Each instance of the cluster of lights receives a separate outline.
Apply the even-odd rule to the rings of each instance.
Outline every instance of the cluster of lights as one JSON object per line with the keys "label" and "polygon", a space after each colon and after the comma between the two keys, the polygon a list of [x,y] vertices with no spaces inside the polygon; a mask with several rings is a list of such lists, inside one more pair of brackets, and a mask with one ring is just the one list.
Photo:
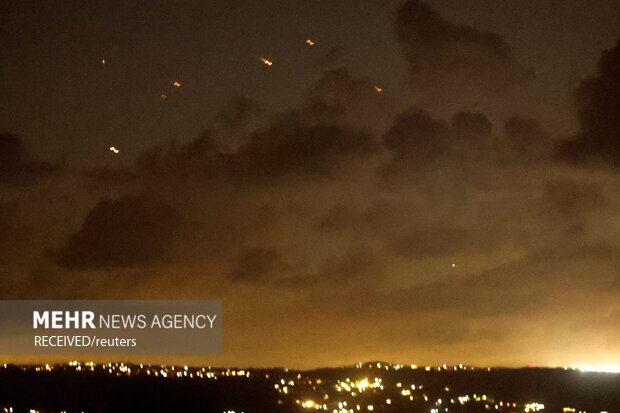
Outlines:
{"label": "cluster of lights", "polygon": [[545,407],[544,404],[533,402],[535,403],[529,403],[525,404],[525,408],[524,410],[526,413],[531,412],[537,412],[543,410],[544,410]]}
{"label": "cluster of lights", "polygon": [[[13,413],[17,411],[12,407],[2,407],[1,410],[4,413]],[[30,413],[42,413],[41,410],[33,409],[28,409],[27,412]],[[60,413],[69,413],[65,410],[60,410]],[[84,413],[86,412],[82,411],[78,413]]]}
{"label": "cluster of lights", "polygon": [[[283,405],[286,399],[294,401],[300,411],[325,411],[333,413],[345,413],[381,411],[388,409],[397,409],[405,403],[418,403],[410,407],[426,406],[425,411],[429,413],[447,413],[458,410],[458,406],[476,404],[486,410],[502,413],[529,413],[540,412],[545,409],[545,405],[538,402],[519,403],[512,401],[497,400],[486,394],[454,394],[453,390],[447,386],[431,390],[421,384],[390,381],[389,371],[398,371],[404,369],[417,370],[418,366],[414,364],[409,365],[382,363],[356,364],[355,368],[371,374],[367,376],[354,374],[358,377],[316,377],[308,373],[292,372],[287,369],[265,372],[260,370],[234,369],[217,369],[210,366],[201,368],[185,366],[165,365],[133,365],[120,362],[99,364],[92,362],[72,361],[66,364],[27,366],[15,366],[24,371],[33,371],[39,373],[48,373],[56,370],[86,373],[91,372],[105,373],[119,377],[128,376],[148,376],[169,379],[217,380],[221,378],[231,377],[247,379],[251,377],[271,383],[279,398],[278,403]],[[455,366],[427,366],[419,368],[429,372],[440,371],[474,370],[474,368],[460,364]],[[571,407],[565,407],[562,413],[586,413]],[[0,407],[0,413],[13,413],[13,407]],[[233,410],[227,410],[222,413],[244,413]],[[596,369],[578,369],[585,371],[601,371]],[[29,412],[40,412],[33,409]]]}
{"label": "cluster of lights", "polygon": [[[454,365],[450,365],[444,364],[440,366],[427,366],[421,367],[415,364],[406,365],[400,364],[394,364],[382,363],[378,362],[376,363],[367,364],[361,363],[356,363],[355,368],[359,369],[366,368],[371,369],[375,368],[380,369],[397,371],[406,368],[408,368],[412,370],[423,369],[426,371],[448,371],[471,370],[481,369],[472,366],[468,366],[463,364]],[[484,370],[491,371],[491,368],[485,367]]]}
{"label": "cluster of lights", "polygon": [[[23,371],[46,372],[51,372],[55,370],[82,372],[102,372],[117,376],[127,376],[144,375],[156,377],[169,378],[210,379],[216,380],[220,377],[230,377],[249,378],[251,374],[250,370],[240,369],[213,369],[211,366],[207,367],[197,368],[186,366],[162,365],[130,365],[122,362],[98,364],[91,361],[85,362],[71,361],[66,364],[31,366],[22,366],[18,367]],[[8,364],[4,364],[4,369],[8,368]]]}
{"label": "cluster of lights", "polygon": [[338,392],[342,392],[343,391],[351,393],[354,395],[358,392],[361,393],[367,390],[372,389],[379,389],[383,390],[382,379],[378,378],[374,378],[371,382],[368,378],[364,378],[356,381],[351,381],[348,377],[344,381],[338,380],[338,381],[335,387]]}
{"label": "cluster of lights", "polygon": [[[445,386],[435,391],[431,391],[420,384],[397,382],[386,382],[385,371],[396,371],[408,368],[413,370],[418,369],[417,365],[390,364],[377,362],[370,364],[357,363],[355,369],[364,369],[368,372],[378,369],[377,373],[371,376],[335,378],[328,379],[324,377],[319,378],[292,374],[277,378],[274,388],[283,397],[292,398],[301,411],[324,411],[334,413],[348,413],[393,410],[401,408],[404,403],[413,403],[410,408],[425,409],[429,413],[447,413],[458,410],[458,406],[476,404],[486,410],[509,413],[525,412],[526,406],[515,402],[499,401],[485,394],[453,395],[449,386]],[[457,366],[424,367],[424,371],[449,371],[474,369],[461,364]],[[534,402],[529,408],[543,405]]]}

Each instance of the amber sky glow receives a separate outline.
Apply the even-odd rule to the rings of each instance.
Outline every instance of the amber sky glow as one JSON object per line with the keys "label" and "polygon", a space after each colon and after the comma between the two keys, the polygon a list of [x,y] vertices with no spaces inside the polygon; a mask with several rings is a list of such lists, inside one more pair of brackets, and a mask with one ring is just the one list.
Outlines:
{"label": "amber sky glow", "polygon": [[620,365],[620,137],[620,61],[618,7],[615,1],[428,1],[266,1],[262,2],[184,1],[124,2],[3,2],[0,11],[0,298],[115,299],[219,299],[224,303],[224,353],[217,358],[139,358],[135,361],[248,366],[316,367],[379,360],[416,364],[535,365]]}

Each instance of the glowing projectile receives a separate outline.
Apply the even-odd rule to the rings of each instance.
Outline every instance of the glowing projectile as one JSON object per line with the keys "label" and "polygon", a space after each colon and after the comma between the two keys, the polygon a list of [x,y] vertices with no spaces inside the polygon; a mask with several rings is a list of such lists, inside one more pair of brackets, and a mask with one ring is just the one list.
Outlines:
{"label": "glowing projectile", "polygon": [[377,93],[381,93],[383,92],[383,88],[377,85],[375,85],[374,88]]}
{"label": "glowing projectile", "polygon": [[315,41],[311,40],[313,39],[308,39],[304,42],[309,46],[313,46],[315,45]]}
{"label": "glowing projectile", "polygon": [[263,63],[264,64],[267,66],[272,66],[273,64],[274,63],[270,60],[264,57],[261,57],[260,59]]}
{"label": "glowing projectile", "polygon": [[175,88],[179,88],[183,85],[180,82],[176,81],[174,83],[173,81],[173,85]]}
{"label": "glowing projectile", "polygon": [[112,146],[108,149],[115,154],[119,154],[120,152],[120,150],[113,146]]}

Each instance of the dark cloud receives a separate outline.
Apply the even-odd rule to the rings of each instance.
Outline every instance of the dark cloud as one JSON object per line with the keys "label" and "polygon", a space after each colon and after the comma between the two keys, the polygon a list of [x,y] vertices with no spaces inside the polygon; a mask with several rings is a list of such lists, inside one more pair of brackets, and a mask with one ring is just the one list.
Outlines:
{"label": "dark cloud", "polygon": [[[181,144],[174,142],[168,145],[151,148],[138,157],[136,164],[136,173],[143,177],[158,176],[206,179],[219,183],[235,181],[239,183],[276,182],[280,179],[294,176],[321,177],[347,169],[357,161],[375,155],[379,149],[372,130],[364,127],[365,123],[373,123],[380,111],[373,109],[377,105],[381,106],[381,99],[377,97],[372,84],[366,79],[353,77],[346,69],[336,69],[325,72],[312,88],[299,108],[267,116],[257,103],[245,98],[235,99],[217,114],[214,120],[213,128],[205,132],[196,140]],[[98,170],[90,173],[99,179],[114,178],[109,171]]]}
{"label": "dark cloud", "polygon": [[137,178],[136,173],[129,168],[115,168],[107,166],[95,166],[84,171],[83,176],[89,186],[95,188],[105,187],[107,188],[115,186],[123,186]]}
{"label": "dark cloud", "polygon": [[299,113],[305,118],[315,122],[330,123],[334,122],[348,127],[368,130],[377,133],[382,132],[384,127],[391,121],[395,109],[391,100],[384,95],[376,92],[374,83],[368,78],[353,75],[345,66],[325,71],[310,89],[306,96],[306,100]]}
{"label": "dark cloud", "polygon": [[172,142],[166,146],[156,146],[147,150],[139,156],[136,162],[136,166],[137,174],[143,178],[150,179],[167,175],[183,178],[194,177],[211,177],[215,174],[218,161],[223,157],[229,156],[221,153],[219,147],[213,140],[210,132],[204,132],[196,139],[184,144],[180,144]]}
{"label": "dark cloud", "polygon": [[583,219],[591,213],[599,210],[608,204],[608,199],[605,195],[600,185],[578,182],[571,180],[554,180],[545,183],[544,199],[551,211],[560,214],[562,219],[571,219],[578,218]]}
{"label": "dark cloud", "polygon": [[317,59],[317,65],[320,67],[328,67],[338,65],[343,59],[344,54],[342,49],[338,47],[334,46],[329,48],[324,54]]}
{"label": "dark cloud", "polygon": [[286,178],[324,178],[353,168],[379,152],[381,143],[376,140],[372,125],[377,126],[376,120],[386,116],[386,107],[367,79],[354,77],[344,68],[326,71],[306,95],[300,107],[269,115],[255,102],[246,98],[235,99],[224,107],[215,117],[210,128],[194,140],[180,143],[176,141],[151,147],[138,156],[133,170],[97,166],[88,170],[84,176],[92,183],[102,185],[124,183],[128,184],[136,180],[150,182],[175,179],[207,181],[220,185],[233,183],[253,185],[259,183],[275,184]]}
{"label": "dark cloud", "polygon": [[233,99],[221,108],[214,117],[212,128],[213,138],[223,149],[234,150],[245,141],[248,133],[260,127],[266,113],[262,106],[257,102],[245,96],[241,96]]}
{"label": "dark cloud", "polygon": [[340,167],[348,168],[347,160],[362,159],[377,152],[378,145],[369,133],[333,124],[308,125],[294,118],[286,118],[278,121],[265,130],[253,133],[234,153],[221,152],[211,139],[208,133],[196,140],[184,145],[171,145],[166,149],[158,147],[145,152],[137,161],[138,169],[149,174],[158,173],[183,177],[193,176],[205,179],[246,182],[250,183],[264,181],[273,182],[279,178],[290,176],[323,176],[335,171]]}
{"label": "dark cloud", "polygon": [[577,163],[596,162],[603,162],[616,167],[620,167],[620,118],[618,114],[620,110],[620,41],[615,47],[604,52],[598,64],[598,74],[594,77],[582,81],[576,92],[577,107],[581,129],[574,140],[562,143],[558,149],[558,156],[562,159]]}
{"label": "dark cloud", "polygon": [[384,173],[401,170],[416,170],[433,163],[447,152],[450,135],[450,129],[446,122],[434,118],[424,111],[413,111],[404,113],[398,116],[383,138],[384,145],[392,154],[391,162],[386,167]]}
{"label": "dark cloud", "polygon": [[165,202],[146,196],[127,195],[115,200],[103,199],[88,213],[80,230],[69,237],[67,243],[57,254],[57,261],[61,266],[72,269],[100,269],[146,265],[165,262],[170,257],[174,238],[180,227],[181,219],[175,208]]}
{"label": "dark cloud", "polygon": [[233,247],[234,251],[228,260],[230,265],[227,275],[234,285],[264,286],[284,289],[316,286],[321,280],[320,274],[315,272],[308,263],[305,256],[300,261],[295,257],[296,251],[288,246],[273,246],[263,243],[263,245],[238,248]]}
{"label": "dark cloud", "polygon": [[359,101],[363,101],[376,95],[373,85],[367,78],[356,78],[345,68],[341,68],[326,71],[311,89],[309,93],[309,98],[310,102],[319,100],[331,107],[339,107],[342,111],[348,110]]}
{"label": "dark cloud", "polygon": [[0,134],[0,184],[27,184],[35,182],[39,178],[49,175],[57,171],[59,167],[50,163],[31,159],[24,147],[21,139],[17,136],[8,133]]}
{"label": "dark cloud", "polygon": [[18,219],[19,205],[15,202],[0,202],[0,257],[3,261],[8,260],[11,258],[15,259],[15,254],[19,248],[23,247],[22,242],[26,235],[24,228],[19,228],[17,223]]}
{"label": "dark cloud", "polygon": [[341,233],[345,230],[358,227],[359,218],[351,206],[341,203],[330,208],[322,214],[318,219],[316,225],[319,230],[326,232],[332,232]]}
{"label": "dark cloud", "polygon": [[[422,110],[411,110],[399,114],[383,136],[383,142],[391,157],[387,163],[380,168],[380,175],[393,183],[402,178],[407,181],[421,173],[430,171],[441,163],[443,169],[480,169],[476,162],[483,160],[490,161],[497,157],[497,140],[492,137],[492,125],[489,119],[481,113],[461,111],[456,113],[449,123],[441,119],[436,118]],[[450,161],[450,165],[445,165],[446,161]],[[473,175],[468,171],[467,176]]]}
{"label": "dark cloud", "polygon": [[552,146],[552,139],[550,135],[544,131],[538,121],[532,118],[520,116],[513,116],[505,121],[504,125],[505,139],[503,143],[503,155],[513,160],[522,161],[531,161],[538,160],[551,154]]}
{"label": "dark cloud", "polygon": [[232,278],[234,281],[249,282],[267,282],[271,281],[279,274],[289,268],[289,265],[284,262],[281,254],[276,248],[258,247],[243,250],[237,259],[237,263],[232,273]]}
{"label": "dark cloud", "polygon": [[262,115],[264,111],[260,104],[247,97],[241,96],[232,100],[220,110],[218,112],[215,117],[217,123],[228,130],[235,131],[246,127],[254,120]]}
{"label": "dark cloud", "polygon": [[358,223],[362,223],[369,228],[374,234],[378,234],[383,238],[389,238],[396,234],[402,233],[403,229],[403,218],[408,221],[412,218],[411,209],[411,205],[405,199],[400,199],[395,202],[391,200],[380,199],[375,201],[366,209],[360,214],[355,215]]}
{"label": "dark cloud", "polygon": [[460,84],[489,92],[503,91],[527,80],[530,75],[517,60],[510,45],[498,34],[480,31],[468,26],[453,24],[443,19],[441,15],[424,2],[416,0],[410,0],[403,4],[398,11],[395,23],[395,30],[408,66],[411,81],[418,85],[447,83],[455,87]]}
{"label": "dark cloud", "polygon": [[478,248],[479,246],[473,243],[470,235],[467,230],[460,228],[448,228],[434,227],[431,229],[413,229],[408,231],[403,235],[389,242],[389,246],[396,254],[411,257],[428,257],[452,254]]}
{"label": "dark cloud", "polygon": [[551,158],[553,146],[552,137],[544,130],[536,119],[520,116],[512,116],[504,122],[504,137],[494,136],[492,122],[483,113],[461,111],[452,116],[450,123],[434,117],[427,112],[420,110],[412,110],[399,114],[383,137],[383,144],[391,155],[390,161],[380,168],[380,175],[393,183],[401,181],[415,181],[419,183],[433,178],[429,176],[422,178],[423,174],[429,174],[435,169],[440,167],[443,174],[450,174],[454,183],[481,186],[488,186],[488,176],[485,176],[485,170],[500,166],[534,164]]}
{"label": "dark cloud", "polygon": [[358,246],[339,254],[326,259],[320,271],[320,277],[331,285],[350,285],[354,282],[376,282],[384,272],[384,267],[385,261],[383,256],[367,246]]}
{"label": "dark cloud", "polygon": [[308,126],[293,120],[280,123],[265,131],[254,134],[247,143],[241,147],[237,156],[241,173],[249,177],[276,178],[283,175],[294,174],[310,176],[315,175],[322,175],[339,167],[339,163],[348,158],[364,158],[377,152],[378,146],[374,141],[373,136],[366,132],[354,130],[336,125],[324,125]]}
{"label": "dark cloud", "polygon": [[0,240],[7,239],[10,235],[11,231],[15,230],[15,219],[16,211],[18,207],[15,203],[6,203],[2,202],[4,203],[0,203]]}
{"label": "dark cloud", "polygon": [[492,123],[485,115],[479,112],[468,112],[462,111],[455,114],[451,120],[451,130],[456,142],[462,141],[479,155],[490,146],[492,137]]}

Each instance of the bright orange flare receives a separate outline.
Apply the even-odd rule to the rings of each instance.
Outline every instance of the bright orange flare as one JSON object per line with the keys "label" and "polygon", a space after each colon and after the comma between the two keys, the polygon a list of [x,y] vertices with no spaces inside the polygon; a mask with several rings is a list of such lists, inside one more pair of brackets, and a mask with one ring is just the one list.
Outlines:
{"label": "bright orange flare", "polygon": [[314,46],[315,44],[315,43],[312,39],[308,39],[304,42],[309,46]]}
{"label": "bright orange flare", "polygon": [[268,59],[264,57],[261,57],[260,60],[267,66],[272,66],[273,64],[273,62]]}
{"label": "bright orange flare", "polygon": [[183,85],[179,82],[177,81],[176,80],[173,84],[174,87],[178,88],[182,86]]}
{"label": "bright orange flare", "polygon": [[383,88],[379,86],[375,85],[374,88],[377,93],[381,93],[383,92]]}
{"label": "bright orange flare", "polygon": [[108,149],[115,154],[116,154],[120,153],[120,149],[119,151],[116,147],[112,146]]}

